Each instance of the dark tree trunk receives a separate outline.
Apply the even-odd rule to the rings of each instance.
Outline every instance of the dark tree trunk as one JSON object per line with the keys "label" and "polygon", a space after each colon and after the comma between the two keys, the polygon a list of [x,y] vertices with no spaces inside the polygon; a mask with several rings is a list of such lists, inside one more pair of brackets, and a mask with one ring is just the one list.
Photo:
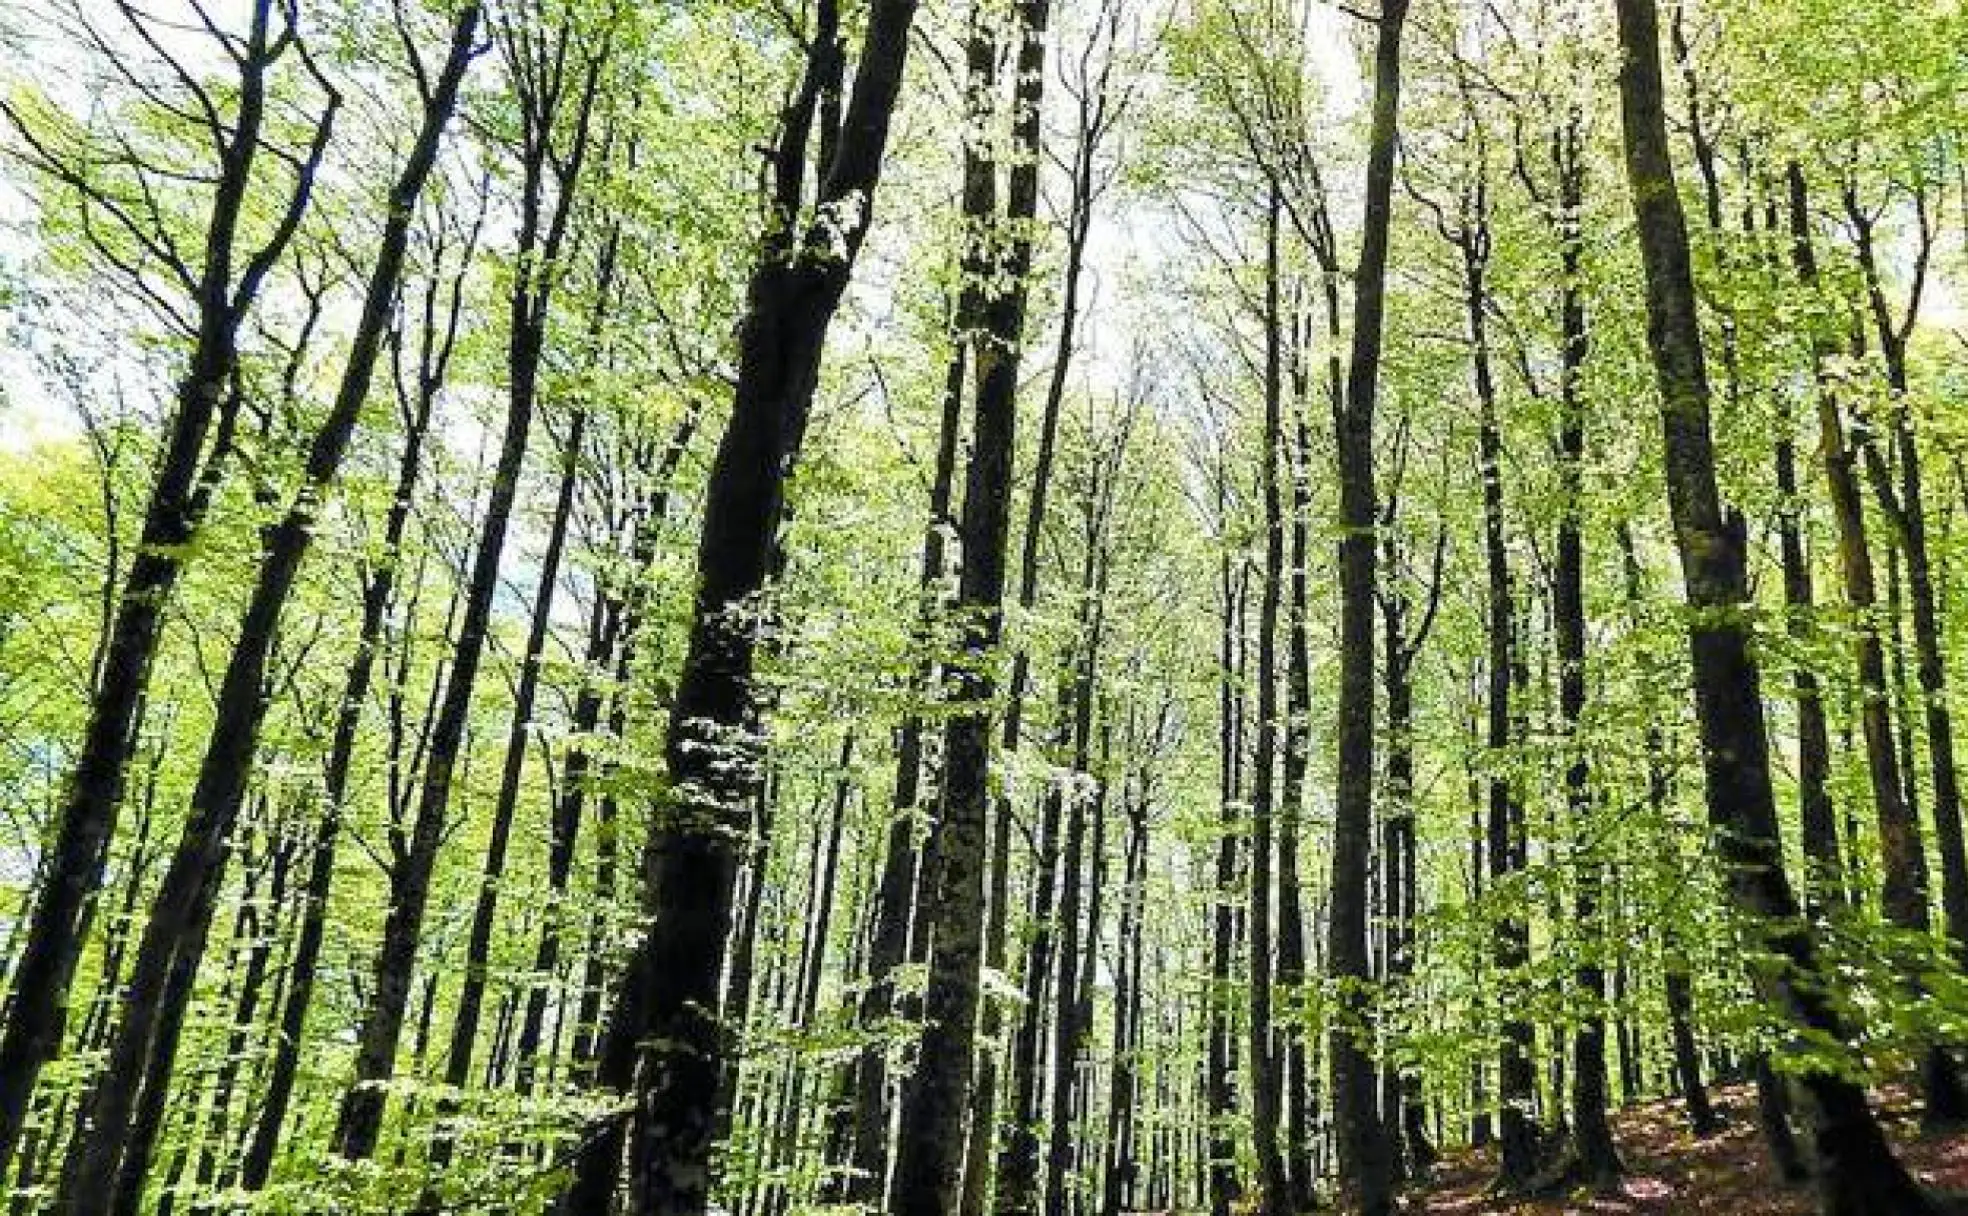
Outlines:
{"label": "dark tree trunk", "polygon": [[[238,333],[272,267],[280,260],[309,203],[315,173],[331,133],[337,99],[330,97],[281,218],[265,246],[244,257],[240,229],[265,125],[269,71],[293,43],[269,27],[276,7],[268,0],[255,0],[249,31],[233,56],[239,70],[235,108],[229,128],[212,119],[218,161],[202,243],[203,260],[194,293],[196,329],[144,512],[138,549],[126,573],[95,668],[96,677],[78,755],[63,792],[53,841],[38,866],[35,900],[20,953],[10,969],[11,995],[0,1032],[0,1173],[18,1144],[40,1069],[60,1052],[74,971],[84,945],[88,903],[100,886],[169,603],[231,453],[231,435],[240,404],[236,389]],[[216,424],[218,439],[206,450]]]}
{"label": "dark tree trunk", "polygon": [[[1031,492],[1026,506],[1016,583],[1019,610],[1030,611],[1038,601],[1041,544],[1048,508],[1060,421],[1077,336],[1083,272],[1096,192],[1094,158],[1107,129],[1104,83],[1081,98],[1081,120],[1073,153],[1061,286],[1060,317],[1034,455]],[[983,1047],[974,1081],[961,1216],[982,1216],[993,1172],[990,1168],[999,1097],[997,1048],[1004,1013],[1001,1001],[985,1001],[978,1035]],[[988,878],[987,966],[1002,972],[1007,963],[1012,815],[1008,798],[995,799]],[[1022,746],[1022,724],[1030,677],[1029,649],[1019,645],[1013,654],[1000,740],[1007,755]],[[1044,39],[1028,39],[1020,46],[1018,78],[1012,91],[1019,115],[1039,115],[1044,99]],[[1039,158],[1039,127],[1020,127],[1021,157]],[[1019,10],[1028,27],[1035,17],[1042,27],[1050,11],[1028,2]],[[1036,206],[1036,180],[1028,188]]]}
{"label": "dark tree trunk", "polygon": [[[1414,606],[1402,569],[1406,550],[1396,531],[1401,502],[1397,487],[1388,495],[1382,518],[1382,545],[1387,573],[1380,599],[1385,653],[1382,674],[1387,715],[1386,808],[1383,814],[1381,866],[1386,918],[1383,936],[1387,981],[1398,992],[1413,972],[1417,905],[1414,794],[1414,666],[1433,627],[1440,601],[1447,530],[1438,530],[1421,619],[1409,628]],[[1425,1128],[1421,1073],[1387,1064],[1382,1086],[1382,1116],[1397,1123],[1398,1132],[1390,1132],[1390,1163],[1399,1178],[1424,1176],[1439,1158]]]}
{"label": "dark tree trunk", "polygon": [[[1302,371],[1306,328],[1293,324],[1291,430],[1287,459],[1291,477],[1286,690],[1278,868],[1279,881],[1277,983],[1285,1001],[1298,1005],[1306,979],[1305,919],[1302,904],[1299,846],[1311,745],[1310,657],[1308,639],[1311,494],[1311,438],[1306,406],[1308,387]],[[1283,1033],[1284,1150],[1294,1212],[1314,1207],[1316,1174],[1311,1155],[1313,1133],[1305,1029],[1299,1017],[1289,1017]]]}
{"label": "dark tree trunk", "polygon": [[[1072,1103],[1077,1086],[1079,1053],[1091,1024],[1091,954],[1098,946],[1101,887],[1104,880],[1104,785],[1089,793],[1081,779],[1092,778],[1092,740],[1106,589],[1104,510],[1098,505],[1100,477],[1089,491],[1078,640],[1071,657],[1070,688],[1073,788],[1065,795],[1071,803],[1061,872],[1060,939],[1054,995],[1053,1067],[1044,1209],[1048,1216],[1066,1216],[1076,1140]],[[1090,814],[1094,829],[1091,859],[1083,862]],[[1084,927],[1080,918],[1083,892],[1087,909]]]}
{"label": "dark tree trunk", "polygon": [[1136,1110],[1142,1103],[1143,931],[1151,775],[1145,766],[1131,800],[1124,792],[1122,808],[1127,821],[1114,999],[1112,1042],[1115,1055],[1109,1079],[1105,1165],[1100,1190],[1099,1216],[1118,1216],[1124,1208],[1139,1209],[1140,1171]]}
{"label": "dark tree trunk", "polygon": [[[261,1029],[259,1013],[286,910],[291,867],[299,841],[290,837],[271,842],[269,889],[263,903],[242,906],[242,938],[246,941],[245,960],[226,1044],[226,1054],[213,1085],[212,1118],[201,1145],[197,1177],[202,1186],[233,1172],[230,1163],[221,1159],[228,1151],[231,1106],[244,1067],[253,1052],[248,1038]],[[276,1003],[281,995],[277,984],[273,993]]]}
{"label": "dark tree trunk", "polygon": [[1581,941],[1573,982],[1581,1004],[1581,1019],[1573,1039],[1572,1135],[1578,1174],[1598,1188],[1612,1187],[1623,1170],[1606,1115],[1606,980],[1603,956],[1609,944],[1600,916],[1605,869],[1590,828],[1593,806],[1588,748],[1577,736],[1586,707],[1586,625],[1582,521],[1584,507],[1585,411],[1581,379],[1590,344],[1584,300],[1582,215],[1585,179],[1582,114],[1573,109],[1556,139],[1561,277],[1560,312],[1561,337],[1559,455],[1563,500],[1556,544],[1552,611],[1559,670],[1559,713],[1568,751],[1564,779],[1567,806],[1577,851],[1574,859],[1576,928]]}
{"label": "dark tree trunk", "polygon": [[1264,1216],[1285,1216],[1292,1208],[1292,1191],[1280,1143],[1281,1079],[1273,1041],[1272,895],[1279,721],[1277,695],[1277,638],[1284,579],[1285,539],[1279,468],[1284,437],[1282,412],[1284,384],[1280,241],[1283,213],[1282,189],[1275,182],[1270,189],[1265,221],[1264,353],[1264,413],[1260,473],[1264,534],[1255,670],[1257,716],[1250,817],[1251,877],[1248,895],[1249,935],[1249,1039],[1252,1136],[1259,1183],[1258,1211]]}
{"label": "dark tree trunk", "polygon": [[[793,115],[774,154],[780,225],[772,229],[753,268],[739,346],[735,401],[707,486],[688,649],[672,706],[665,756],[674,801],[653,818],[641,882],[654,921],[631,956],[599,1048],[597,1082],[608,1089],[635,1092],[639,1131],[631,1188],[634,1210],[646,1214],[700,1212],[706,1204],[726,1035],[716,1016],[718,979],[730,925],[742,822],[757,790],[759,739],[752,671],[756,640],[747,606],[767,582],[790,462],[798,455],[817,382],[825,338],[867,231],[915,17],[915,0],[876,0],[869,10],[859,65],[839,137],[816,188],[820,229],[796,229],[808,151],[808,122]],[[559,1207],[566,1214],[601,1211],[614,1190],[624,1141],[623,1120],[614,1117],[584,1139]],[[838,41],[816,38],[801,93],[809,99],[837,71]],[[849,197],[861,200],[852,222],[837,224],[830,218]]]}
{"label": "dark tree trunk", "polygon": [[[1204,1081],[1207,1125],[1203,1157],[1207,1164],[1207,1197],[1212,1216],[1227,1216],[1241,1197],[1231,1122],[1235,1115],[1233,1024],[1229,992],[1235,952],[1235,905],[1238,876],[1238,803],[1242,796],[1241,756],[1243,745],[1244,604],[1247,579],[1243,571],[1234,571],[1228,536],[1223,536],[1220,565],[1221,633],[1219,661],[1219,822],[1215,861],[1207,1056]],[[1219,470],[1218,505],[1222,527],[1227,530],[1228,470]]]}
{"label": "dark tree trunk", "polygon": [[[522,272],[515,277],[508,302],[506,418],[491,488],[480,524],[460,623],[440,707],[426,746],[425,768],[408,837],[391,864],[388,912],[372,972],[370,999],[360,1021],[354,1078],[342,1098],[333,1139],[336,1153],[351,1160],[369,1159],[376,1148],[409,1000],[439,849],[448,826],[451,797],[499,585],[499,573],[529,441],[561,247],[573,209],[607,49],[605,34],[599,47],[584,51],[581,85],[569,113],[559,113],[560,94],[532,91],[519,99],[524,146],[518,246]],[[555,148],[554,125],[572,123],[566,148]],[[550,165],[559,189],[549,204],[546,179]]]}
{"label": "dark tree trunk", "polygon": [[212,732],[198,773],[183,833],[155,899],[124,997],[124,1017],[109,1050],[109,1064],[86,1104],[83,1127],[65,1162],[58,1206],[82,1214],[114,1211],[136,1202],[147,1167],[155,1120],[142,1118],[145,1104],[160,1112],[231,848],[230,837],[241,808],[268,702],[267,665],[279,639],[281,618],[312,539],[317,511],[332,490],[365,401],[403,270],[410,225],[475,48],[480,8],[467,4],[455,19],[447,57],[424,108],[418,135],[391,190],[389,211],[333,406],[310,445],[302,484],[279,523],[263,534],[260,567],[218,695]]}
{"label": "dark tree trunk", "polygon": [[[1366,914],[1373,816],[1375,677],[1376,495],[1373,436],[1381,352],[1400,91],[1401,42],[1408,0],[1382,0],[1375,42],[1373,96],[1360,257],[1354,280],[1353,335],[1344,401],[1336,418],[1340,515],[1345,534],[1339,545],[1340,631],[1337,773],[1327,958],[1330,976],[1344,987],[1339,1017],[1369,1024],[1365,987],[1371,978]],[[1363,1216],[1382,1216],[1391,1209],[1389,1145],[1375,1102],[1377,1074],[1366,1034],[1342,1030],[1332,1036],[1333,1107],[1342,1184],[1351,1190]]]}
{"label": "dark tree trunk", "polygon": [[[1781,862],[1759,680],[1740,609],[1747,599],[1745,526],[1738,515],[1725,513],[1716,485],[1706,377],[1686,223],[1674,181],[1662,96],[1658,15],[1654,0],[1615,0],[1623,60],[1620,77],[1625,158],[1648,289],[1649,343],[1660,391],[1668,489],[1689,602],[1702,614],[1689,629],[1711,823],[1734,903],[1766,947],[1788,965],[1756,969],[1759,988],[1787,1019],[1835,1041],[1846,1039],[1846,1026],[1818,985],[1825,977]],[[1933,1207],[1893,1155],[1859,1085],[1818,1064],[1800,1072],[1800,1084],[1813,1106],[1820,1192],[1831,1216],[1883,1210],[1922,1213]]]}

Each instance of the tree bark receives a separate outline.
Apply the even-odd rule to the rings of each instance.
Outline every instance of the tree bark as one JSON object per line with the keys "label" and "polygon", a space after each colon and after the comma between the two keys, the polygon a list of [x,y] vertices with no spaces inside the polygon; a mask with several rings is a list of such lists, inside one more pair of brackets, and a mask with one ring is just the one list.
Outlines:
{"label": "tree bark", "polygon": [[[736,837],[758,782],[751,604],[766,582],[790,464],[801,447],[828,330],[866,235],[908,50],[916,0],[876,0],[870,8],[855,80],[836,145],[817,186],[817,226],[796,230],[808,140],[801,123],[789,124],[775,153],[780,189],[776,213],[749,283],[732,411],[707,486],[688,650],[673,701],[665,755],[673,801],[653,817],[643,871],[643,890],[654,919],[629,961],[600,1047],[596,1079],[604,1088],[635,1091],[640,1134],[632,1177],[633,1208],[644,1215],[701,1212],[707,1201],[725,1035],[714,1012],[738,866]],[[623,1120],[614,1117],[584,1140],[558,1208],[569,1215],[602,1210],[614,1190],[624,1138]],[[839,47],[816,39],[804,86],[817,89]],[[834,222],[849,198],[860,201],[847,223]]]}
{"label": "tree bark", "polygon": [[[1755,969],[1761,993],[1797,1026],[1842,1042],[1847,1027],[1817,985],[1826,979],[1781,862],[1758,672],[1741,614],[1747,601],[1744,526],[1739,515],[1725,515],[1717,488],[1709,414],[1709,396],[1685,218],[1675,186],[1662,98],[1658,16],[1655,0],[1616,0],[1622,65],[1620,75],[1624,153],[1648,291],[1649,344],[1660,392],[1669,499],[1689,602],[1699,613],[1689,631],[1697,710],[1703,744],[1709,815],[1734,903],[1767,948],[1788,965]],[[1823,1065],[1805,1065],[1799,1080],[1813,1107],[1820,1193],[1832,1216],[1890,1209],[1911,1213],[1931,1212],[1932,1206],[1894,1156],[1859,1086]]]}
{"label": "tree bark", "polygon": [[1401,40],[1408,0],[1382,0],[1375,41],[1373,97],[1360,258],[1354,281],[1353,335],[1344,401],[1337,418],[1341,526],[1339,573],[1341,609],[1337,779],[1327,954],[1331,977],[1341,986],[1337,1031],[1332,1037],[1333,1103],[1341,1179],[1353,1192],[1363,1216],[1383,1216],[1392,1206],[1387,1138],[1375,1104],[1377,1071],[1372,1061],[1366,987],[1371,979],[1366,908],[1370,866],[1375,739],[1375,648],[1376,522],[1373,427],[1381,353],[1400,92]]}
{"label": "tree bark", "polygon": [[466,4],[455,18],[446,59],[425,101],[419,130],[391,191],[389,210],[333,406],[310,445],[302,483],[279,523],[264,533],[259,570],[221,683],[212,732],[199,769],[183,834],[154,901],[124,997],[124,1017],[109,1050],[109,1065],[86,1103],[84,1126],[65,1163],[57,1205],[80,1216],[114,1211],[137,1201],[151,1146],[140,1119],[140,1086],[149,1091],[147,1101],[161,1104],[218,898],[268,701],[267,665],[279,639],[281,618],[310,544],[318,511],[331,492],[358,422],[402,275],[412,219],[474,53],[480,7]]}
{"label": "tree bark", "polygon": [[[249,31],[234,58],[238,66],[237,101],[229,131],[214,124],[218,163],[202,242],[203,261],[195,287],[196,329],[144,513],[138,551],[128,567],[96,668],[97,676],[77,757],[62,794],[54,840],[38,867],[37,894],[19,955],[11,969],[11,996],[0,1032],[0,1173],[17,1147],[40,1070],[60,1052],[74,970],[84,947],[88,902],[100,886],[168,606],[232,449],[231,434],[240,404],[236,391],[238,334],[272,268],[280,260],[309,203],[315,174],[331,134],[338,99],[331,95],[282,216],[266,244],[242,260],[240,228],[266,121],[268,73],[291,43],[271,30],[272,0],[255,0]],[[207,442],[217,425],[219,438],[208,455]]]}
{"label": "tree bark", "polygon": [[1557,138],[1557,157],[1561,283],[1559,312],[1561,333],[1559,450],[1562,502],[1553,575],[1553,619],[1559,669],[1559,714],[1567,749],[1564,783],[1576,850],[1574,859],[1576,927],[1582,941],[1573,980],[1583,1008],[1573,1041],[1572,1135],[1579,1174],[1598,1188],[1615,1186],[1622,1169],[1606,1114],[1606,980],[1603,955],[1609,944],[1600,918],[1605,866],[1592,839],[1593,802],[1588,748],[1578,737],[1586,706],[1586,625],[1582,523],[1584,504],[1585,415],[1581,380],[1590,344],[1584,298],[1582,215],[1585,179],[1582,115],[1574,108]]}

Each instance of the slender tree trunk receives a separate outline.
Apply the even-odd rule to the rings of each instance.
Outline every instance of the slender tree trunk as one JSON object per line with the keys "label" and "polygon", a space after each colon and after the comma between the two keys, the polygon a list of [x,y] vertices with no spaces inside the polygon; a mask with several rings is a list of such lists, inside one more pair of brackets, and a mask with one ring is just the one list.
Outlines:
{"label": "slender tree trunk", "polygon": [[[1241,755],[1243,744],[1241,691],[1244,662],[1243,581],[1233,570],[1233,557],[1225,536],[1220,561],[1221,635],[1219,661],[1219,703],[1220,811],[1215,862],[1207,1057],[1204,1084],[1209,1128],[1202,1156],[1207,1163],[1207,1196],[1212,1216],[1227,1216],[1241,1196],[1231,1124],[1235,1114],[1232,1019],[1229,994],[1235,949],[1234,912],[1238,874],[1238,806],[1242,796]],[[1227,530],[1227,473],[1219,472],[1218,505],[1223,527]]]}
{"label": "slender tree trunk", "polygon": [[1366,910],[1371,845],[1375,734],[1375,654],[1376,518],[1373,431],[1381,352],[1400,91],[1401,38],[1407,12],[1407,0],[1382,0],[1375,42],[1373,98],[1360,259],[1354,280],[1353,336],[1344,402],[1336,419],[1341,523],[1345,531],[1339,547],[1340,647],[1337,780],[1327,948],[1330,976],[1343,986],[1338,1033],[1332,1035],[1333,1107],[1342,1183],[1352,1190],[1363,1216],[1381,1216],[1391,1210],[1389,1144],[1375,1104],[1376,1073],[1366,1032],[1349,1029],[1349,1018],[1369,1023],[1365,986],[1371,978]]}
{"label": "slender tree trunk", "polygon": [[403,269],[412,218],[474,52],[480,8],[467,4],[456,17],[445,62],[424,107],[420,129],[390,194],[389,211],[333,406],[309,448],[303,484],[280,521],[263,536],[260,566],[214,708],[214,727],[199,769],[185,828],[152,908],[124,998],[124,1018],[109,1051],[108,1067],[87,1102],[83,1134],[72,1142],[57,1205],[81,1214],[115,1211],[136,1201],[147,1166],[155,1120],[142,1119],[141,1086],[154,1110],[161,1108],[231,848],[229,839],[249,782],[258,734],[268,705],[267,666],[280,634],[281,618],[312,539],[317,511],[330,493],[360,417]]}
{"label": "slender tree trunk", "polygon": [[[1299,846],[1311,745],[1310,654],[1308,640],[1311,491],[1311,446],[1304,377],[1295,372],[1292,378],[1292,423],[1287,459],[1291,480],[1290,508],[1286,695],[1278,868],[1279,881],[1277,983],[1284,1000],[1299,1006],[1306,979],[1305,919],[1302,904]],[[1316,1174],[1311,1160],[1312,1123],[1305,1029],[1294,1008],[1283,1031],[1284,1149],[1294,1212],[1314,1207]],[[1293,364],[1298,367],[1304,344],[1295,326]]]}
{"label": "slender tree trunk", "polygon": [[[1968,962],[1968,847],[1964,846],[1959,789],[1948,700],[1941,629],[1929,548],[1920,449],[1906,398],[1909,388],[1906,348],[1918,310],[1932,238],[1924,190],[1914,197],[1921,230],[1915,281],[1904,318],[1896,327],[1885,299],[1874,246],[1872,223],[1848,184],[1844,203],[1856,235],[1857,254],[1892,397],[1893,439],[1899,474],[1895,485],[1870,433],[1860,430],[1857,444],[1898,550],[1904,555],[1912,613],[1916,675],[1923,703],[1934,800],[1935,840],[1940,857],[1944,927],[1956,963]],[[1929,1049],[1923,1061],[1924,1118],[1930,1125],[1968,1119],[1968,1089],[1953,1058],[1938,1046]],[[1918,813],[1908,797],[1921,906],[1918,923],[1895,916],[1892,901],[1887,902],[1888,917],[1903,928],[1928,928],[1925,862],[1919,847]],[[1911,735],[1911,709],[1902,708],[1902,736]],[[1906,765],[1910,785],[1913,765],[1910,757]],[[1900,614],[1892,614],[1896,636]]]}
{"label": "slender tree trunk", "polygon": [[[219,160],[203,237],[203,260],[195,293],[196,330],[143,516],[138,549],[126,572],[103,649],[77,757],[62,794],[54,838],[38,867],[36,896],[20,952],[10,969],[11,995],[0,1031],[0,1173],[17,1147],[40,1070],[61,1051],[69,992],[84,943],[88,903],[101,884],[168,606],[232,450],[231,434],[240,404],[236,390],[237,336],[270,270],[279,261],[308,204],[316,169],[331,133],[337,99],[331,97],[279,224],[267,244],[249,256],[240,247],[240,228],[266,121],[268,73],[290,43],[270,29],[271,0],[255,0],[248,33],[234,58],[240,72],[230,129],[215,130]],[[215,424],[219,439],[207,453]]]}
{"label": "slender tree trunk", "polygon": [[1259,1181],[1259,1211],[1265,1216],[1282,1216],[1291,1210],[1292,1192],[1280,1143],[1281,1079],[1273,1041],[1272,899],[1278,738],[1277,640],[1284,579],[1285,536],[1279,470],[1283,437],[1282,407],[1284,384],[1280,249],[1283,203],[1280,186],[1272,183],[1265,220],[1264,357],[1264,416],[1260,473],[1264,531],[1264,557],[1257,628],[1256,689],[1256,733],[1250,821],[1251,878],[1248,896],[1249,934],[1249,1045],[1252,1136]]}
{"label": "slender tree trunk", "polygon": [[1118,1216],[1124,1208],[1138,1208],[1140,1170],[1136,1110],[1142,1103],[1143,930],[1150,802],[1149,773],[1144,767],[1133,800],[1123,796],[1123,811],[1127,821],[1113,1012],[1112,1042],[1115,1056],[1109,1079],[1104,1167],[1100,1191],[1099,1216]]}
{"label": "slender tree trunk", "polygon": [[[1750,654],[1740,607],[1746,602],[1745,529],[1739,515],[1725,515],[1716,485],[1707,384],[1685,218],[1674,182],[1662,97],[1658,15],[1654,0],[1615,0],[1623,60],[1620,77],[1625,158],[1648,289],[1650,346],[1660,390],[1669,495],[1689,602],[1701,613],[1690,630],[1697,712],[1705,759],[1709,813],[1733,901],[1768,949],[1788,966],[1756,968],[1759,987],[1788,1019],[1839,1042],[1847,1029],[1828,999],[1813,986],[1821,974],[1815,947],[1781,864],[1757,665]],[[1813,1107],[1820,1189],[1827,1211],[1836,1216],[1889,1209],[1911,1213],[1932,1211],[1930,1203],[1894,1157],[1858,1085],[1819,1064],[1799,1074]]]}
{"label": "slender tree trunk", "polygon": [[1584,205],[1583,115],[1571,110],[1558,139],[1561,355],[1559,449],[1563,502],[1558,529],[1552,594],[1553,619],[1559,669],[1559,714],[1568,749],[1564,778],[1567,806],[1575,841],[1575,915],[1581,947],[1573,981],[1582,1004],[1582,1017],[1573,1039],[1572,1133],[1579,1174],[1600,1188],[1614,1185],[1622,1169],[1606,1115],[1606,980],[1603,956],[1610,943],[1601,923],[1604,864],[1592,839],[1593,802],[1588,748],[1578,735],[1586,706],[1586,625],[1582,523],[1584,507],[1585,411],[1581,381],[1589,344],[1583,282],[1583,238],[1579,219]]}
{"label": "slender tree trunk", "polygon": [[255,907],[247,932],[246,959],[226,1044],[226,1055],[214,1083],[211,1128],[207,1131],[201,1150],[197,1177],[202,1186],[231,1172],[231,1164],[220,1159],[227,1151],[231,1108],[242,1070],[253,1049],[247,1039],[259,1028],[259,1012],[287,899],[290,872],[297,840],[274,841],[269,889],[262,909]]}
{"label": "slender tree trunk", "polygon": [[[753,269],[741,331],[734,406],[707,484],[688,651],[673,702],[665,756],[675,803],[653,818],[642,884],[654,921],[631,956],[599,1050],[597,1081],[612,1090],[636,1089],[639,1135],[631,1188],[637,1213],[700,1212],[707,1200],[726,1036],[716,1017],[718,977],[730,924],[738,857],[733,823],[750,806],[760,777],[752,668],[756,641],[747,606],[765,584],[779,526],[788,465],[798,454],[816,386],[824,340],[866,233],[917,9],[914,0],[876,0],[868,15],[861,57],[838,141],[818,183],[820,231],[795,231],[808,144],[805,120],[789,121],[775,153],[779,226],[772,230]],[[613,1191],[624,1139],[622,1120],[614,1117],[583,1142],[559,1210],[569,1214],[601,1210]],[[815,39],[801,93],[811,95],[832,75],[841,49],[832,39]],[[853,222],[833,222],[842,199],[861,200]]]}
{"label": "slender tree trunk", "polygon": [[[1489,245],[1487,183],[1480,169],[1464,205],[1464,227],[1455,233],[1463,261],[1465,319],[1470,340],[1474,386],[1479,408],[1479,441],[1487,595],[1487,746],[1492,770],[1487,778],[1485,836],[1490,874],[1502,885],[1518,870],[1522,810],[1507,758],[1519,734],[1512,706],[1513,670],[1522,663],[1524,649],[1515,612],[1515,586],[1510,566],[1502,481],[1502,442],[1487,330],[1490,300],[1486,283]],[[1534,1028],[1507,998],[1498,1066],[1499,1090],[1500,1184],[1507,1188],[1523,1187],[1532,1180],[1540,1165],[1540,1136],[1533,1111],[1537,1087],[1533,1062]],[[1525,914],[1508,905],[1495,909],[1492,950],[1499,979],[1507,985],[1521,984],[1529,959],[1529,927]]]}
{"label": "slender tree trunk", "polygon": [[[1016,600],[1021,612],[1029,612],[1038,602],[1041,550],[1068,376],[1076,346],[1084,268],[1096,193],[1095,158],[1107,125],[1104,81],[1093,95],[1082,97],[1081,123],[1073,153],[1061,285],[1060,319],[1035,448],[1031,492],[1027,501],[1016,581]],[[986,1000],[978,1036],[983,1045],[974,1084],[961,1216],[982,1216],[992,1175],[991,1162],[999,1096],[997,1050],[1004,1014],[1002,1001]],[[1002,973],[1007,963],[1012,818],[1010,801],[1001,795],[995,801],[987,885],[989,905],[986,933],[986,965]],[[1013,652],[1000,740],[1006,754],[1015,753],[1022,744],[1024,709],[1030,681],[1030,651],[1020,644]],[[1027,37],[1019,51],[1019,75],[1013,89],[1015,111],[1021,116],[1038,115],[1044,102],[1044,40]],[[1023,128],[1021,157],[1039,159],[1039,127]],[[1046,15],[1029,2],[1020,11],[1029,19]]]}

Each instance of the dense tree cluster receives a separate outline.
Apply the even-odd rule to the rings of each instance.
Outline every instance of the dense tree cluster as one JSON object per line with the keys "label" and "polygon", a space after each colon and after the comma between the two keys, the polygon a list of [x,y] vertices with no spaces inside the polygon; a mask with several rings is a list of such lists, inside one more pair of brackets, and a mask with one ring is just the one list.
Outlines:
{"label": "dense tree cluster", "polygon": [[1968,498],[1968,18],[1953,3],[1810,0],[391,0],[21,0],[0,24],[0,1189],[20,1216],[197,1212],[911,1213],[1390,1212],[1450,1148],[1494,1144],[1502,1193],[1617,1186],[1625,1167],[1609,1111],[1672,1094],[1696,1137],[1715,1134],[1714,1084],[1753,1084],[1767,1151],[1834,1216],[1937,1211],[1880,1127],[1877,1087],[1906,1085],[1933,1127],[1968,1119],[1968,873],[1956,739]]}

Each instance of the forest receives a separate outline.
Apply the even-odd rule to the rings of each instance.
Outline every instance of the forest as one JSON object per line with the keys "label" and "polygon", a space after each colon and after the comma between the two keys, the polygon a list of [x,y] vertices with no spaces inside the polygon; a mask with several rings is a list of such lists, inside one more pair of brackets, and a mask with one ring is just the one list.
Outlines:
{"label": "forest", "polygon": [[0,1195],[8,1216],[357,1213],[674,1216],[1692,1212],[1900,1216],[1968,1210],[1968,858],[1953,710],[1968,679],[1968,7],[1936,0],[8,0],[0,15]]}

